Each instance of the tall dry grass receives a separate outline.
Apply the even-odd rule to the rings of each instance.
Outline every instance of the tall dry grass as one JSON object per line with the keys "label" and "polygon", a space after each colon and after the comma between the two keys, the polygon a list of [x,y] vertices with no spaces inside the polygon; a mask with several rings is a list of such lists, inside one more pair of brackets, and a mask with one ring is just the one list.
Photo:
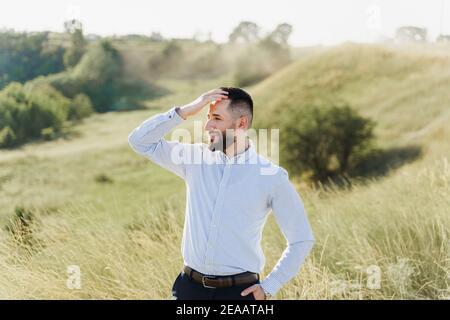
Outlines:
{"label": "tall dry grass", "polygon": [[[299,274],[280,291],[276,298],[291,299],[450,299],[450,162],[444,157],[419,170],[414,166],[406,167],[397,174],[374,183],[356,183],[348,190],[336,188],[300,188],[317,240],[316,246]],[[87,207],[74,208],[72,212],[53,215],[36,212],[29,230],[24,230],[18,219],[9,230],[1,230],[0,253],[0,294],[1,298],[62,299],[171,299],[171,286],[182,265],[180,249],[183,221],[183,198],[148,207],[148,214],[128,223],[121,223],[114,219],[99,221],[90,217],[96,214]],[[267,261],[263,275],[270,271],[284,248],[285,241],[271,215],[264,231],[263,246]],[[72,265],[79,266],[81,273],[81,289],[70,289],[67,285],[68,277],[67,268]],[[379,289],[376,284],[379,270]]]}

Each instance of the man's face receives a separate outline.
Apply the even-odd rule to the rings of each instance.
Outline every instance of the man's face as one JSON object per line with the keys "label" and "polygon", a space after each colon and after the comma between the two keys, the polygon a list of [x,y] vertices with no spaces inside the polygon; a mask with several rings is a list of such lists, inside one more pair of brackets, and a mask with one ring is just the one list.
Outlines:
{"label": "man's face", "polygon": [[[210,104],[207,116],[207,121],[205,125],[205,129],[208,133],[209,142],[209,146],[210,150],[224,150],[233,143],[235,133],[234,133],[236,122],[231,112],[228,108],[229,100],[223,100],[217,102],[217,101]],[[233,131],[228,130],[228,137],[227,134],[227,129],[233,129]]]}

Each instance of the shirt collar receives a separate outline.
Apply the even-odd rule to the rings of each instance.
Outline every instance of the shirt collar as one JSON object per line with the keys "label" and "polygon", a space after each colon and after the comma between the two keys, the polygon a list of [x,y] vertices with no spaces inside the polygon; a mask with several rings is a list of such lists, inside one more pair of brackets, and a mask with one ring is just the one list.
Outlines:
{"label": "shirt collar", "polygon": [[249,139],[249,145],[247,149],[231,157],[230,157],[223,152],[222,151],[218,151],[218,153],[223,160],[227,163],[234,163],[238,164],[247,163],[252,163],[254,162],[250,162],[254,160],[257,154],[255,149],[255,145],[251,139]]}

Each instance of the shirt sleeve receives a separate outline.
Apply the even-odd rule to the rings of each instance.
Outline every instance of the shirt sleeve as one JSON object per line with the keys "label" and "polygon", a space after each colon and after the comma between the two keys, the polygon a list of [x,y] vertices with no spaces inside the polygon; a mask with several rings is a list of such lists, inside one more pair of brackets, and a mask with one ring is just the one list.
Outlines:
{"label": "shirt sleeve", "polygon": [[287,171],[281,167],[280,181],[275,187],[271,196],[271,207],[276,220],[287,242],[287,246],[273,269],[268,275],[260,284],[263,288],[273,296],[276,294],[281,287],[295,276],[300,270],[301,266],[313,247],[315,240],[309,223],[307,218],[302,200],[292,184],[289,180]]}
{"label": "shirt sleeve", "polygon": [[166,141],[163,137],[184,120],[178,113],[175,106],[165,113],[157,114],[144,121],[129,134],[128,141],[131,148],[137,153],[149,159],[164,168],[174,173],[184,179],[186,176],[186,164],[183,157],[193,148],[193,144],[182,143],[175,141]]}

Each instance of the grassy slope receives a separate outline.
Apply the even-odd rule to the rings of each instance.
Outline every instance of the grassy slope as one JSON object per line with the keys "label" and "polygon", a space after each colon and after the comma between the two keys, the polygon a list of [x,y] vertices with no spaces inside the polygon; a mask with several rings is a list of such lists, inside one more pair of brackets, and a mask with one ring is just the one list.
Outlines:
{"label": "grassy slope", "polygon": [[[296,101],[304,101],[310,98],[308,92],[323,94],[335,93],[379,122],[378,134],[382,145],[420,143],[425,149],[425,157],[394,172],[384,179],[357,186],[352,190],[322,191],[299,186],[318,241],[314,252],[301,273],[280,292],[278,298],[433,298],[450,296],[446,275],[449,270],[449,216],[450,168],[444,157],[449,155],[450,132],[447,127],[449,94],[443,87],[449,83],[448,59],[445,55],[413,54],[376,47],[347,45],[304,58],[251,90],[267,118],[274,116],[270,112]],[[193,98],[199,92],[219,83],[167,83],[178,93],[148,103],[149,110],[95,115],[76,128],[72,140],[30,144],[13,151],[0,151],[0,217],[2,226],[18,204],[39,208],[35,225],[33,250],[13,243],[10,235],[4,230],[0,231],[0,267],[5,271],[0,274],[0,298],[169,298],[171,284],[182,262],[179,251],[183,222],[184,186],[181,180],[134,154],[127,146],[126,137],[130,130],[153,113]],[[263,246],[267,259],[265,273],[269,272],[284,248],[285,242],[271,216],[263,238]],[[382,273],[382,290],[367,290],[365,269],[371,265],[379,265]],[[80,265],[82,273],[82,290],[70,290],[66,288],[67,265]],[[95,182],[95,176],[102,173],[113,179],[112,184]],[[268,121],[259,116],[258,121]]]}
{"label": "grassy slope", "polygon": [[260,123],[276,123],[277,116],[282,108],[288,106],[300,107],[319,98],[329,98],[334,101],[345,101],[365,115],[374,119],[379,123],[377,133],[382,143],[393,142],[410,142],[418,136],[433,128],[438,123],[444,122],[450,115],[450,90],[448,90],[450,82],[450,55],[433,54],[425,51],[414,51],[410,52],[398,49],[364,45],[346,44],[302,59],[252,89],[258,106],[264,106],[264,112],[256,116]]}

